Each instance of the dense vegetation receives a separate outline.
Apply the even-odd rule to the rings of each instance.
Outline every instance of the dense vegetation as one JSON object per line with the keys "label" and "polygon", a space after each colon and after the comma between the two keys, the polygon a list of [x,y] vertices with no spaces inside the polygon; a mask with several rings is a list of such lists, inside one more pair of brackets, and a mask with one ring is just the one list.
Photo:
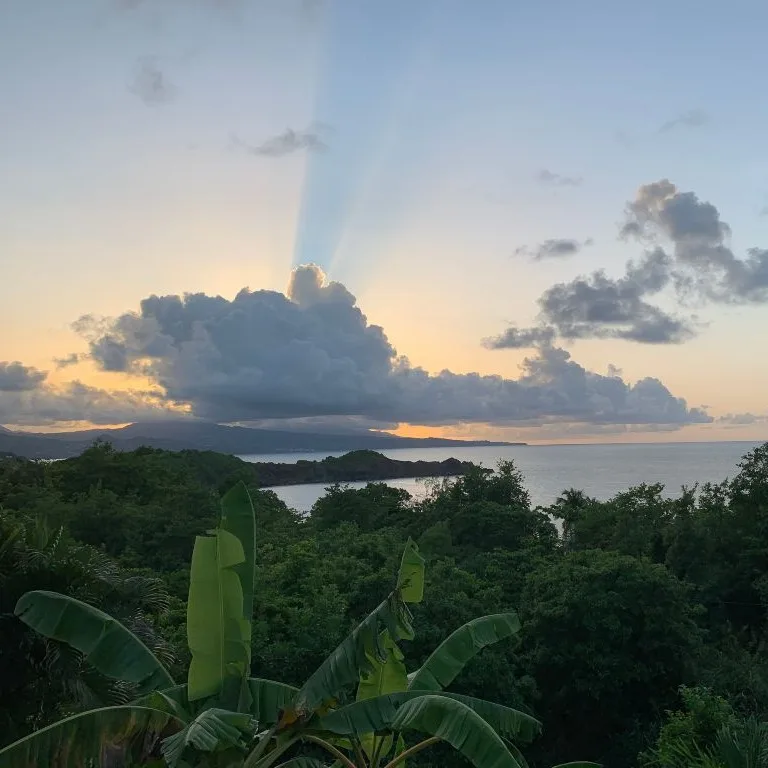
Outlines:
{"label": "dense vegetation", "polygon": [[[445,481],[425,500],[414,503],[405,492],[375,483],[359,491],[332,486],[306,519],[286,508],[272,492],[257,490],[252,474],[226,455],[144,449],[124,454],[99,445],[74,460],[49,464],[3,458],[0,468],[0,745],[86,706],[129,700],[134,691],[100,676],[64,645],[42,638],[12,615],[18,598],[30,589],[51,589],[83,599],[118,617],[162,657],[175,679],[186,669],[185,607],[193,538],[217,525],[221,493],[242,479],[249,485],[258,513],[251,674],[300,686],[357,623],[388,593],[409,536],[427,559],[425,602],[412,605],[417,636],[401,644],[407,668],[416,669],[455,627],[479,616],[517,611],[523,626],[516,638],[492,646],[471,661],[449,690],[536,714],[544,733],[525,752],[531,766],[548,766],[578,757],[613,766],[695,766],[768,765],[768,664],[764,652],[768,598],[768,444],[747,455],[734,479],[664,497],[660,486],[638,486],[602,503],[570,489],[549,509],[533,509],[518,471],[504,463],[495,472],[475,467],[457,482]],[[409,764],[458,765],[462,759],[433,749],[409,760]],[[750,750],[757,756],[751,763],[727,761]]]}

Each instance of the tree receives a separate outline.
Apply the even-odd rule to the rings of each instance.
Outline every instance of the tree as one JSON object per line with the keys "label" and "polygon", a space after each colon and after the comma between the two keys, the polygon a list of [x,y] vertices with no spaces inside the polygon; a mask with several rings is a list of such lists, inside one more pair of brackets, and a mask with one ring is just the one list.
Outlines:
{"label": "tree", "polygon": [[[81,712],[40,730],[0,751],[0,762],[9,768],[34,765],[81,766],[112,760],[141,764],[160,753],[170,768],[197,765],[259,768],[320,765],[305,754],[308,746],[323,750],[348,768],[386,765],[391,768],[441,740],[451,745],[479,768],[519,768],[525,762],[511,739],[529,740],[539,732],[539,721],[522,712],[490,702],[444,691],[470,659],[485,647],[516,633],[520,625],[515,613],[486,616],[463,625],[444,641],[412,676],[406,674],[398,642],[414,636],[409,606],[423,600],[425,563],[410,540],[404,550],[395,587],[298,688],[275,681],[250,677],[256,534],[254,509],[245,485],[239,484],[223,497],[220,524],[211,534],[196,537],[190,572],[187,629],[191,658],[186,684],[176,684],[163,662],[130,630],[114,618],[75,598],[49,591],[33,591],[22,596],[15,609],[19,619],[42,635],[71,644],[103,675],[132,684],[139,695],[132,703]],[[404,735],[416,732],[427,737],[408,746]],[[348,692],[357,684],[356,701],[349,702]]]}
{"label": "tree", "polygon": [[639,753],[646,733],[673,703],[679,686],[687,682],[693,673],[692,663],[701,645],[701,632],[696,623],[697,609],[689,600],[688,589],[661,565],[613,552],[591,551],[569,553],[531,573],[519,607],[526,627],[520,652],[530,675],[536,680],[543,722],[552,733],[550,759],[559,759],[572,749],[611,765],[624,765]]}
{"label": "tree", "polygon": [[0,691],[0,746],[71,711],[87,706],[123,701],[131,695],[130,689],[114,680],[108,680],[87,666],[67,646],[33,632],[14,616],[14,607],[23,594],[34,589],[63,589],[80,598],[98,605],[106,605],[166,661],[172,661],[170,650],[156,635],[153,625],[156,614],[168,608],[169,597],[162,583],[154,577],[125,571],[102,553],[73,541],[61,527],[51,527],[43,517],[33,518],[8,511],[0,511]]}
{"label": "tree", "polygon": [[668,712],[666,721],[662,727],[654,747],[640,756],[640,761],[643,766],[662,768],[689,768],[702,755],[716,747],[718,735],[725,727],[737,726],[737,719],[731,706],[726,700],[704,687],[689,688],[682,685],[680,692],[683,708],[675,711]]}

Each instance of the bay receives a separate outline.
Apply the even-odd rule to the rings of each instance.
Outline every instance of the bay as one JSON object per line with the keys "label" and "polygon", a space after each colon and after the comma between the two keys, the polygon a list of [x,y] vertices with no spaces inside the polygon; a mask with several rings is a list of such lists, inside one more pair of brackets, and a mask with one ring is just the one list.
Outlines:
{"label": "bay", "polygon": [[[394,449],[379,451],[390,458],[409,461],[438,461],[452,457],[494,468],[500,460],[512,460],[522,473],[534,505],[552,504],[564,489],[575,488],[603,501],[619,492],[642,483],[663,483],[666,495],[678,495],[681,487],[708,482],[720,482],[738,471],[737,465],[743,456],[762,443],[746,442],[695,443],[646,443],[571,445],[493,446]],[[306,513],[325,492],[326,483],[273,487],[276,494],[290,507]],[[248,462],[295,462],[301,459],[320,460],[328,456],[339,456],[343,453],[309,452],[240,456]],[[391,486],[405,489],[416,498],[426,494],[425,479],[404,478],[385,481]],[[348,487],[364,487],[366,482],[353,482]]]}

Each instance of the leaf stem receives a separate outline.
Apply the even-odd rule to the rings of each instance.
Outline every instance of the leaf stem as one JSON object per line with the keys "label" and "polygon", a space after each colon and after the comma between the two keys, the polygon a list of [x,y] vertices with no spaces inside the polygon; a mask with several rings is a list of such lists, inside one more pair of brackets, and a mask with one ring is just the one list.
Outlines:
{"label": "leaf stem", "polygon": [[[300,737],[301,739],[318,745],[323,748],[331,754],[347,768],[358,768],[346,755],[334,746],[320,737],[309,734],[305,734]],[[364,766],[359,767],[364,768]]]}
{"label": "leaf stem", "polygon": [[359,738],[353,738],[352,742],[358,763],[361,768],[367,768],[367,764],[363,752]]}
{"label": "leaf stem", "polygon": [[425,740],[402,752],[386,765],[384,768],[393,768],[411,756],[442,740],[438,737],[431,737]]}

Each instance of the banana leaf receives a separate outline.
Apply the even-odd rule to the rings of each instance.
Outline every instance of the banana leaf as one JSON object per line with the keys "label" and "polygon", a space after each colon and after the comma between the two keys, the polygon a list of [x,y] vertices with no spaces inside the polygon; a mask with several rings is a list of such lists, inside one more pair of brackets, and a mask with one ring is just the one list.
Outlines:
{"label": "banana leaf", "polygon": [[74,715],[33,733],[0,750],[0,765],[4,768],[35,768],[39,766],[55,766],[59,768],[96,768],[104,763],[104,754],[111,749],[129,746],[139,738],[149,733],[159,734],[172,724],[178,728],[184,725],[166,712],[146,707],[126,705],[95,709]]}
{"label": "banana leaf", "polygon": [[164,739],[162,743],[162,754],[170,768],[176,768],[186,750],[191,748],[199,752],[221,752],[234,749],[245,753],[246,743],[243,737],[251,737],[255,729],[255,723],[249,715],[216,708],[210,708],[203,711],[180,731]]}
{"label": "banana leaf", "polygon": [[[271,726],[278,722],[282,711],[290,705],[298,691],[296,687],[280,682],[259,678],[249,678],[246,682],[250,692],[250,707],[246,713],[261,726]],[[201,706],[209,705],[209,702],[189,702],[186,684],[182,684],[162,691],[156,691],[141,698],[136,703],[143,706],[149,706],[176,716],[181,721],[186,722],[199,713]],[[198,704],[197,710],[194,704]]]}
{"label": "banana leaf", "polygon": [[291,705],[298,692],[298,688],[280,682],[258,678],[249,678],[247,682],[251,693],[251,705],[248,713],[258,721],[260,727],[266,725],[270,726],[275,724],[279,721],[281,713]]}
{"label": "banana leaf", "polygon": [[[407,687],[407,673],[403,660],[403,654],[385,630],[380,637],[381,647],[385,650],[386,657],[383,662],[374,656],[369,654],[369,659],[372,669],[368,672],[361,673],[356,700],[361,701],[377,697],[385,694],[405,691]],[[383,742],[379,743],[379,737],[372,733],[359,734],[361,746],[370,760],[378,748],[379,756],[384,757],[390,752],[393,742],[392,735],[382,736]]]}
{"label": "banana leaf", "polygon": [[520,620],[515,612],[482,616],[465,624],[456,630],[444,641],[433,652],[419,670],[410,677],[408,689],[413,690],[436,691],[445,689],[463,669],[466,664],[484,648],[517,633],[520,629]]}
{"label": "banana leaf", "polygon": [[244,482],[240,482],[222,497],[222,512],[220,528],[227,531],[237,537],[241,544],[243,549],[244,560],[232,568],[237,574],[240,580],[243,593],[243,616],[249,624],[249,632],[253,611],[255,568],[255,514],[251,498]]}
{"label": "banana leaf", "polygon": [[397,586],[400,591],[402,600],[407,603],[420,603],[423,599],[425,575],[425,560],[419,553],[417,545],[409,538],[402,556],[398,577]]}
{"label": "banana leaf", "polygon": [[23,595],[16,604],[15,612],[19,619],[43,636],[66,643],[81,652],[92,666],[107,677],[138,684],[140,693],[175,685],[172,677],[163,665],[139,638],[118,621],[95,607],[63,594],[45,591],[31,591]]}
{"label": "banana leaf", "polygon": [[415,602],[423,590],[424,561],[420,558],[415,543],[408,541],[398,577],[398,587],[361,622],[306,681],[297,695],[292,719],[310,717],[322,703],[333,700],[346,688],[359,681],[360,675],[372,672],[371,655],[383,663],[386,659],[386,651],[381,644],[381,632],[386,629],[393,642],[413,638],[412,616],[406,602]]}
{"label": "banana leaf", "polygon": [[507,748],[502,739],[485,720],[460,701],[433,694],[426,694],[408,701],[400,707],[391,727],[397,732],[413,730],[438,738],[448,743],[477,768],[521,768],[519,763]]}
{"label": "banana leaf", "polygon": [[227,679],[245,679],[250,667],[250,622],[243,616],[243,590],[240,577],[235,569],[245,561],[244,549],[238,537],[229,531],[219,528],[212,535],[196,537],[191,563],[189,596],[187,610],[187,637],[192,658],[188,674],[188,698],[192,701],[219,694]]}
{"label": "banana leaf", "polygon": [[457,702],[483,719],[496,733],[506,738],[530,741],[541,733],[541,724],[538,720],[520,711],[484,700],[458,694],[442,692],[406,691],[408,692],[387,694],[371,699],[356,702],[335,710],[319,719],[319,727],[323,730],[342,736],[358,735],[398,730],[393,726],[399,716],[399,712],[404,706],[424,697],[437,697]]}
{"label": "banana leaf", "polygon": [[380,637],[380,646],[383,650],[385,655],[383,661],[372,654],[368,656],[371,668],[361,674],[356,699],[360,701],[391,693],[406,691],[407,685],[407,672],[403,661],[404,657],[398,646],[392,639],[388,632],[384,631]]}

